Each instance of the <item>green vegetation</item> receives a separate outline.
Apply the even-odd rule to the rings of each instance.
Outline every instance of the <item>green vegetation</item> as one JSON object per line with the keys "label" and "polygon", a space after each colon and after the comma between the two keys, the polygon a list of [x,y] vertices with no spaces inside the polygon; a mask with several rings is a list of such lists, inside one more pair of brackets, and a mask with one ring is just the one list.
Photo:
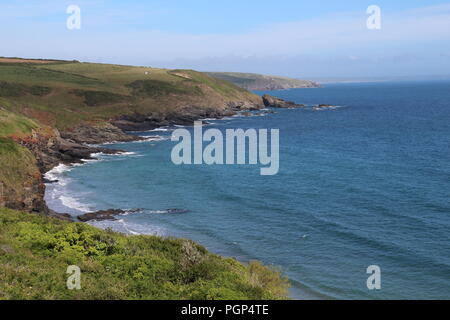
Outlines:
{"label": "green vegetation", "polygon": [[[207,252],[206,249],[188,240],[180,239],[167,239],[149,236],[129,236],[97,229],[86,224],[64,222],[52,218],[13,211],[0,208],[0,298],[7,299],[281,299],[286,298],[288,283],[278,272],[271,270],[257,262],[253,262],[246,266],[233,259],[220,257]],[[67,275],[66,270],[69,265],[78,265],[81,270],[81,290],[68,290],[66,286]]]}
{"label": "green vegetation", "polygon": [[45,87],[36,85],[32,86],[28,86],[20,84],[9,83],[4,81],[0,81],[0,97],[18,97],[23,96],[29,94],[36,96],[44,96],[50,93],[51,91],[50,87]]}
{"label": "green vegetation", "polygon": [[0,106],[12,112],[37,119],[42,123],[64,130],[75,126],[84,121],[94,121],[99,122],[123,115],[137,113],[147,114],[151,113],[170,114],[181,108],[192,106],[199,108],[225,108],[228,102],[241,101],[260,102],[260,98],[228,82],[191,70],[172,70],[153,68],[63,61],[43,60],[29,60],[6,58],[0,58]]}
{"label": "green vegetation", "polygon": [[91,91],[76,89],[71,92],[76,95],[84,98],[84,103],[89,106],[94,106],[117,103],[125,101],[131,98],[126,96],[113,93],[104,91]]}
{"label": "green vegetation", "polygon": [[228,97],[232,97],[238,94],[247,92],[246,90],[230,82],[213,77],[206,74],[191,70],[171,70],[170,74],[187,79],[189,79],[197,83],[202,84],[209,87],[222,94]]}
{"label": "green vegetation", "polygon": [[[201,90],[193,90],[179,82],[168,82],[156,80],[137,80],[125,86],[133,89],[132,93],[136,96],[147,97],[158,97],[171,94],[180,95],[192,93],[193,94],[201,94]],[[198,89],[198,87],[195,88]]]}
{"label": "green vegetation", "polygon": [[[15,201],[12,199],[23,199],[26,193],[25,187],[26,188],[31,185],[33,180],[40,175],[38,168],[36,166],[35,159],[29,150],[10,139],[0,137],[0,161],[1,165],[0,176],[0,197],[8,197],[8,201]],[[5,199],[1,198],[0,202]]]}
{"label": "green vegetation", "polygon": [[0,107],[0,137],[6,137],[15,135],[19,135],[30,134],[33,129],[37,129],[39,126],[36,122],[24,116],[10,112]]}

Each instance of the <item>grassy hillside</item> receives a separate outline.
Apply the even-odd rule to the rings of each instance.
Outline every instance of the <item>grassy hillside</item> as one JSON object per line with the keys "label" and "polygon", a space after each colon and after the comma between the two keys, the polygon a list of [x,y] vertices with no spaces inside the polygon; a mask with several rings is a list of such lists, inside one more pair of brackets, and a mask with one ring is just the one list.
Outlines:
{"label": "grassy hillside", "polygon": [[40,178],[40,172],[36,164],[36,160],[29,150],[10,139],[0,137],[0,161],[1,165],[0,174],[0,206],[5,206],[18,208],[33,207],[35,203],[39,200],[42,194],[42,190],[39,190],[39,185],[35,185],[35,181]]}
{"label": "grassy hillside", "polygon": [[[0,299],[217,299],[276,299],[285,298],[287,293],[287,280],[281,277],[279,273],[269,269],[256,262],[244,265],[233,259],[227,259],[209,253],[202,247],[188,240],[180,239],[167,239],[149,236],[127,236],[94,228],[86,224],[65,222],[47,217],[19,212],[0,208]],[[68,290],[66,286],[67,275],[66,270],[69,265],[78,265],[81,270],[81,290]]]}
{"label": "grassy hillside", "polygon": [[225,108],[230,101],[244,101],[261,102],[258,97],[235,85],[193,70],[174,70],[116,65],[59,61],[8,59],[4,61],[0,60],[0,105],[9,110],[38,120],[42,123],[64,129],[72,127],[83,121],[104,121],[121,115],[135,113],[147,114],[152,113],[165,114],[178,111],[184,107],[195,106],[199,108]]}
{"label": "grassy hillside", "polygon": [[207,74],[212,77],[233,83],[247,90],[275,90],[295,88],[303,88],[318,87],[319,85],[312,81],[295,79],[284,77],[246,73],[218,72],[208,72]]}
{"label": "grassy hillside", "polygon": [[32,135],[33,130],[41,130],[41,127],[34,121],[28,118],[8,111],[0,107],[0,161],[1,165],[0,172],[0,206],[5,206],[21,208],[29,207],[33,207],[34,202],[38,201],[42,192],[39,187],[35,182],[40,179],[40,173],[33,155],[28,149],[15,142],[14,139],[23,138]]}

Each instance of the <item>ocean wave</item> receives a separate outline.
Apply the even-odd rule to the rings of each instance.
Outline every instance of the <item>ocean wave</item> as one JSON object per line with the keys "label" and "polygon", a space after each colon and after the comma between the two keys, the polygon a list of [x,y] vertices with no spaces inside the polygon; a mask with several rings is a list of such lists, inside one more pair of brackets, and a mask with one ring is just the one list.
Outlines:
{"label": "ocean wave", "polygon": [[187,213],[190,211],[185,209],[181,209],[171,208],[173,209],[159,210],[147,210],[143,211],[146,213],[153,214],[180,214]]}
{"label": "ocean wave", "polygon": [[166,132],[172,130],[169,128],[157,128],[152,130],[146,131],[149,132]]}
{"label": "ocean wave", "polygon": [[166,132],[171,131],[174,129],[166,126],[163,127],[161,127],[149,130],[137,131],[129,131],[129,133],[135,133],[139,134],[139,133],[156,132]]}
{"label": "ocean wave", "polygon": [[87,223],[93,226],[102,229],[111,229],[114,231],[126,234],[133,235],[145,235],[164,236],[167,234],[166,230],[160,227],[152,225],[145,223],[144,224],[131,222],[125,219],[120,219],[112,221],[111,220],[99,221],[91,221]]}
{"label": "ocean wave", "polygon": [[53,181],[59,180],[59,178],[63,172],[69,171],[73,169],[69,166],[64,164],[59,164],[59,165],[55,167],[49,171],[44,174],[44,178],[48,180]]}
{"label": "ocean wave", "polygon": [[116,154],[118,155],[125,156],[135,155],[138,153],[134,152],[120,152]]}
{"label": "ocean wave", "polygon": [[152,142],[168,140],[169,139],[168,137],[156,136],[139,136],[146,139],[138,141],[135,141],[135,143],[137,143]]}
{"label": "ocean wave", "polygon": [[346,107],[344,106],[337,106],[323,107],[315,106],[311,106],[311,108],[315,111],[321,111],[334,110]]}
{"label": "ocean wave", "polygon": [[80,202],[79,199],[65,195],[60,195],[59,199],[64,206],[68,208],[87,213],[92,211],[89,206],[85,204]]}

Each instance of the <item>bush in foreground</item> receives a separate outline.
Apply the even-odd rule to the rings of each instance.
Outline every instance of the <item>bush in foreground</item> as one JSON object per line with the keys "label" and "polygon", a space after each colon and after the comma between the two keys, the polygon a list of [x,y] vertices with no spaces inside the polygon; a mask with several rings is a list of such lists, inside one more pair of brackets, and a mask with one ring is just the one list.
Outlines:
{"label": "bush in foreground", "polygon": [[[100,230],[86,224],[66,222],[47,217],[8,210],[1,208],[0,213],[0,299],[195,299],[199,300],[210,299],[283,299],[287,297],[288,280],[279,273],[255,262],[245,266],[234,259],[221,257],[210,253],[204,248],[189,240],[179,239],[168,239],[151,236],[128,236],[110,231]],[[81,290],[68,290],[66,286],[67,275],[66,270],[69,265],[78,265],[81,270]]]}

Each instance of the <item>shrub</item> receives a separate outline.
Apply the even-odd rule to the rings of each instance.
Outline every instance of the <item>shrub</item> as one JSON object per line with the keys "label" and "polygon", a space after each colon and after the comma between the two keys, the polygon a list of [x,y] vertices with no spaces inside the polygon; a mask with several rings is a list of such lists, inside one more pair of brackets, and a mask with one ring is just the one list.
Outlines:
{"label": "shrub", "polygon": [[84,103],[89,106],[94,106],[105,105],[123,102],[130,98],[126,96],[105,91],[93,91],[76,89],[71,92],[75,95],[84,98]]}
{"label": "shrub", "polygon": [[201,94],[201,90],[197,87],[191,87],[183,86],[180,81],[175,83],[156,80],[138,80],[126,85],[128,87],[132,89],[133,95],[143,97],[156,97],[174,94],[178,95],[185,94]]}
{"label": "shrub", "polygon": [[29,94],[37,96],[45,96],[51,92],[51,88],[42,86],[28,86],[21,84],[13,83],[2,81],[0,81],[0,97],[20,97]]}
{"label": "shrub", "polygon": [[[246,266],[233,259],[226,259],[210,253],[203,247],[189,240],[177,239],[167,239],[151,236],[128,236],[110,231],[97,229],[87,224],[63,222],[52,218],[13,211],[0,208],[0,299],[204,299],[277,299],[286,298],[287,280],[275,272],[256,262]],[[77,265],[82,269],[82,290],[68,290],[65,285],[67,265]]]}

